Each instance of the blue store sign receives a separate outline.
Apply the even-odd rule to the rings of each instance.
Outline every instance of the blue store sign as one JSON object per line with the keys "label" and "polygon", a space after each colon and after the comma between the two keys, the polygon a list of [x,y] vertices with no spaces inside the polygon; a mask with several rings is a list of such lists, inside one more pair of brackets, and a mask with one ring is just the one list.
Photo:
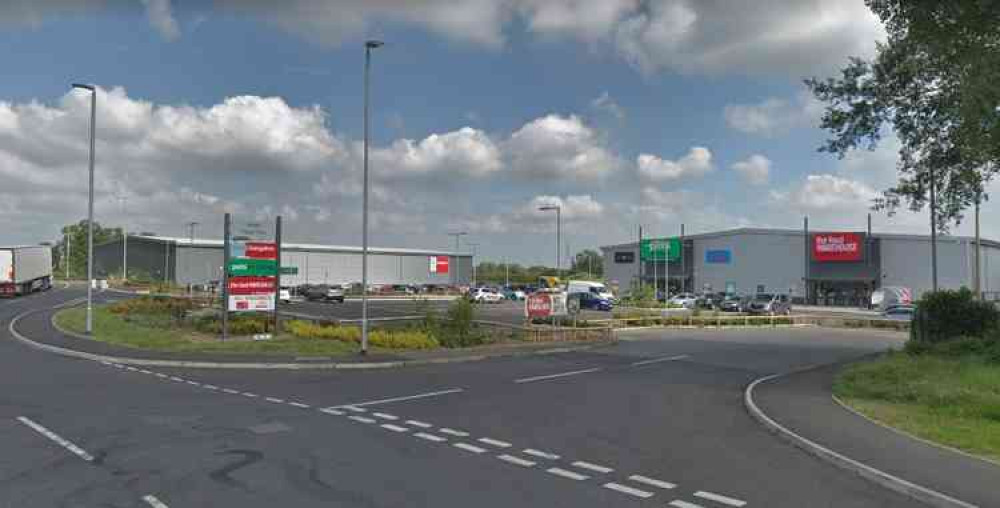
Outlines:
{"label": "blue store sign", "polygon": [[731,249],[718,249],[716,250],[707,250],[705,253],[705,262],[709,264],[730,264],[732,259]]}

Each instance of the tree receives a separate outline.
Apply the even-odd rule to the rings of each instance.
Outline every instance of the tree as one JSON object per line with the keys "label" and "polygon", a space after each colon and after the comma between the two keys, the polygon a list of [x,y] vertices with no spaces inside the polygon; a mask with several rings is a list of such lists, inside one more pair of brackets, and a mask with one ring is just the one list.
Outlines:
{"label": "tree", "polygon": [[936,200],[935,226],[946,229],[951,222],[960,223],[964,209],[985,198],[984,186],[1000,169],[1000,60],[1000,0],[865,0],[868,7],[884,22],[888,36],[887,42],[878,44],[876,55],[872,62],[853,57],[837,78],[805,80],[816,97],[827,104],[820,126],[834,134],[820,149],[842,157],[858,147],[873,149],[882,138],[887,124],[901,141],[898,165],[899,181],[872,204],[891,213],[905,203],[913,210],[920,210],[930,198]]}
{"label": "tree", "polygon": [[570,268],[570,273],[577,274],[584,274],[596,279],[603,279],[603,258],[600,253],[592,249],[585,249],[575,255]]}
{"label": "tree", "polygon": [[[87,260],[87,241],[88,221],[84,219],[78,223],[65,226],[61,230],[62,236],[55,245],[53,260],[55,274],[65,274],[65,260],[64,256],[66,241],[69,240],[70,268],[70,277],[81,277],[86,278]],[[122,237],[122,229],[118,227],[112,228],[106,228],[94,221],[94,245],[115,241]]]}

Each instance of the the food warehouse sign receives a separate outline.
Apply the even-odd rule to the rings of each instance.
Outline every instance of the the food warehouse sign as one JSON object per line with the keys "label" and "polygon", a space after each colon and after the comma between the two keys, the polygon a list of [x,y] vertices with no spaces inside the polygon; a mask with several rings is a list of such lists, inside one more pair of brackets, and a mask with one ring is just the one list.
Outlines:
{"label": "the food warehouse sign", "polygon": [[812,235],[812,256],[814,261],[823,262],[840,262],[859,261],[863,259],[863,235],[856,233],[825,233]]}

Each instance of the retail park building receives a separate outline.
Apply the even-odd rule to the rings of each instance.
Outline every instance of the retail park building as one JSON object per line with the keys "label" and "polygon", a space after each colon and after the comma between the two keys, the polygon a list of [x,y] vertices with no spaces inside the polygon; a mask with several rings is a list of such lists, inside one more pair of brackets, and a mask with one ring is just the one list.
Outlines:
{"label": "retail park building", "polygon": [[[154,236],[129,236],[127,246],[128,269],[130,274],[144,273],[154,280],[165,280],[181,285],[206,283],[221,280],[224,254],[222,240],[189,239]],[[374,285],[469,285],[472,273],[472,256],[467,253],[416,249],[369,247],[368,281]],[[354,246],[344,246],[286,243],[281,248],[281,265],[288,273],[281,275],[281,286],[294,286],[302,284],[343,284],[361,282],[362,248]],[[122,274],[123,246],[121,239],[95,247],[95,273],[102,278]]]}
{"label": "retail park building", "polygon": [[[607,283],[624,293],[640,283],[662,288],[668,280],[672,291],[750,293],[789,293],[795,301],[826,305],[863,305],[873,290],[882,287],[897,286],[911,288],[914,298],[931,289],[931,242],[928,236],[850,232],[837,232],[742,228],[673,238],[643,239],[643,241],[602,247]],[[975,275],[975,240],[967,237],[940,236],[937,243],[939,287],[943,289],[973,288]],[[980,243],[981,290],[994,300],[1000,294],[1000,242],[983,239]]]}

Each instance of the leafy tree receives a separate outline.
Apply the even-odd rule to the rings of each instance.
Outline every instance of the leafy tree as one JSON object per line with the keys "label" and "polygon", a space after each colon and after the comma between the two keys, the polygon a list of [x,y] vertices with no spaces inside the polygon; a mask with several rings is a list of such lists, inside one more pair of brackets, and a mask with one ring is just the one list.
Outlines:
{"label": "leafy tree", "polygon": [[586,249],[576,254],[572,262],[570,269],[570,273],[589,275],[595,279],[599,279],[603,278],[603,258],[600,253],[592,249]]}
{"label": "leafy tree", "polygon": [[[88,221],[84,219],[77,223],[62,227],[62,236],[55,245],[53,249],[53,266],[55,273],[62,275],[65,271],[65,246],[68,238],[69,246],[70,277],[74,278],[81,277],[86,278],[87,258],[87,241]],[[115,241],[121,238],[123,233],[121,227],[109,228],[103,227],[95,221],[94,226],[94,245]]]}
{"label": "leafy tree", "polygon": [[984,198],[983,187],[1000,169],[1000,59],[1000,3],[996,0],[866,0],[866,4],[882,21],[888,33],[887,42],[879,44],[873,61],[851,58],[838,77],[822,80],[815,78],[805,81],[816,97],[827,104],[821,125],[833,135],[819,150],[842,156],[859,147],[874,149],[890,125],[901,142],[898,165],[899,181],[874,203],[875,208],[893,212],[904,203],[919,211],[933,194],[938,204],[936,226],[943,228],[962,219],[962,210]]}

